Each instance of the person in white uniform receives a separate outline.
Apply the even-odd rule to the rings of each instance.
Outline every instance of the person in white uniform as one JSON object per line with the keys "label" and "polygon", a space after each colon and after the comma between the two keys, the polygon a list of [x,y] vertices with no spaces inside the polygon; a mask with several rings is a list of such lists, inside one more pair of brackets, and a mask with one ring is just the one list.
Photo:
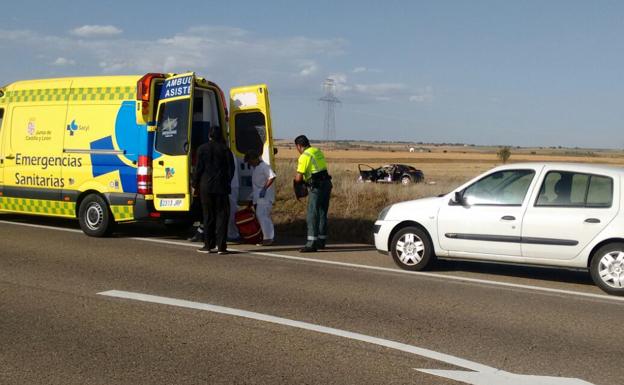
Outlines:
{"label": "person in white uniform", "polygon": [[252,182],[253,202],[256,208],[256,215],[261,227],[263,235],[263,242],[257,245],[265,246],[272,245],[274,238],[274,226],[271,217],[272,206],[275,200],[275,190],[273,185],[276,175],[269,165],[263,161],[258,153],[254,152],[250,152],[245,155],[245,162],[254,167],[252,175]]}
{"label": "person in white uniform", "polygon": [[230,204],[230,211],[227,237],[229,242],[230,241],[236,242],[240,240],[240,235],[237,227],[235,221],[235,213],[237,212],[238,208],[239,182],[239,175],[238,168],[240,167],[236,158],[233,154],[235,168],[234,175],[231,182],[231,192],[229,196]]}

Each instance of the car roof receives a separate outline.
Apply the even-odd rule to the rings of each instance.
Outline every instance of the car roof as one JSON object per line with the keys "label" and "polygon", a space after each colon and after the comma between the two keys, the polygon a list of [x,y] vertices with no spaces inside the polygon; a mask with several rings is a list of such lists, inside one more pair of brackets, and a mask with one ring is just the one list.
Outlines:
{"label": "car roof", "polygon": [[559,169],[562,171],[576,171],[589,173],[612,172],[610,173],[616,172],[624,175],[624,167],[616,165],[573,162],[523,162],[521,163],[516,163],[508,164],[496,167],[494,169],[499,170],[523,168],[535,168],[548,167],[548,169]]}

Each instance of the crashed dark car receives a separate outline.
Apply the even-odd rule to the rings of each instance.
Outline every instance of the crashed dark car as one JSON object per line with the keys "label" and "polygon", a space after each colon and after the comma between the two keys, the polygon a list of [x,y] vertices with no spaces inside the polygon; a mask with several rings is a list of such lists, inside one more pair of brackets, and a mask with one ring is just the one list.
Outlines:
{"label": "crashed dark car", "polygon": [[412,183],[418,183],[424,181],[424,175],[422,171],[411,166],[400,164],[391,164],[375,168],[365,164],[359,164],[358,169],[360,174],[358,180],[360,182],[391,183],[401,183],[404,185],[408,185]]}

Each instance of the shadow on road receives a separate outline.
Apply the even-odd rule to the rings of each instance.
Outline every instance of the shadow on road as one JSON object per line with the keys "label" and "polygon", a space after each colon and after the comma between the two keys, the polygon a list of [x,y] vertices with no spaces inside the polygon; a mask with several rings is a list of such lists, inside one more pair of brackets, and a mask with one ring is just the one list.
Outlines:
{"label": "shadow on road", "polygon": [[[588,272],[555,268],[498,264],[500,263],[482,262],[439,260],[430,272],[463,272],[547,281],[587,285],[594,285]],[[138,222],[118,225],[112,238],[128,238],[132,237],[155,238],[184,241],[192,234],[192,228],[185,231],[174,231],[159,222]],[[77,220],[7,214],[0,214],[0,220],[33,225],[47,226],[80,230]],[[270,253],[281,252],[296,252],[305,243],[305,237],[286,236],[278,238],[275,246],[254,248],[249,251]],[[318,254],[329,253],[369,252],[375,250],[374,246],[358,244],[341,244],[335,245],[329,244],[327,248]],[[300,255],[304,256],[313,257],[315,253]],[[379,258],[387,258],[380,254]],[[236,243],[230,246],[236,248]]]}
{"label": "shadow on road", "polygon": [[429,271],[434,272],[467,272],[492,275],[548,281],[588,285],[593,286],[594,284],[588,272],[580,270],[572,270],[556,268],[534,266],[508,265],[496,263],[486,262],[456,261],[448,260],[438,260],[435,266]]}

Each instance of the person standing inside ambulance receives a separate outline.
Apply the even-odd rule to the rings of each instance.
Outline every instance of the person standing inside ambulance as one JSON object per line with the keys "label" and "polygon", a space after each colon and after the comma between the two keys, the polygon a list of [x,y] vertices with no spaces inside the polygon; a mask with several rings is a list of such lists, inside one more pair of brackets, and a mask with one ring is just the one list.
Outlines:
{"label": "person standing inside ambulance", "polygon": [[234,172],[233,177],[231,183],[231,191],[229,196],[230,206],[229,220],[227,237],[228,241],[235,242],[240,242],[240,235],[237,227],[235,221],[235,215],[238,209],[239,183],[238,163],[236,159],[232,153],[234,165]]}
{"label": "person standing inside ambulance", "polygon": [[256,215],[261,227],[263,235],[263,242],[256,245],[260,246],[268,246],[272,244],[274,240],[274,227],[271,216],[272,206],[275,200],[275,190],[273,185],[276,175],[270,166],[261,159],[260,154],[254,151],[247,152],[244,159],[249,165],[253,167],[252,180],[252,186],[253,202],[256,207]]}
{"label": "person standing inside ambulance", "polygon": [[231,190],[231,183],[234,173],[234,163],[232,153],[225,143],[220,129],[213,127],[210,132],[209,141],[201,145],[197,151],[197,163],[192,178],[193,193],[198,189],[202,207],[204,227],[204,246],[196,251],[203,253],[213,253],[216,246],[218,254],[228,254],[226,241],[230,206],[229,197]]}
{"label": "person standing inside ambulance", "polygon": [[307,243],[299,251],[303,253],[312,252],[325,248],[327,237],[327,217],[331,192],[333,186],[331,181],[332,177],[328,174],[327,165],[323,152],[318,148],[312,147],[308,139],[305,135],[300,135],[294,140],[296,148],[300,155],[298,159],[298,164],[294,180],[296,184],[304,182],[309,188],[307,212],[306,218],[307,226]]}

